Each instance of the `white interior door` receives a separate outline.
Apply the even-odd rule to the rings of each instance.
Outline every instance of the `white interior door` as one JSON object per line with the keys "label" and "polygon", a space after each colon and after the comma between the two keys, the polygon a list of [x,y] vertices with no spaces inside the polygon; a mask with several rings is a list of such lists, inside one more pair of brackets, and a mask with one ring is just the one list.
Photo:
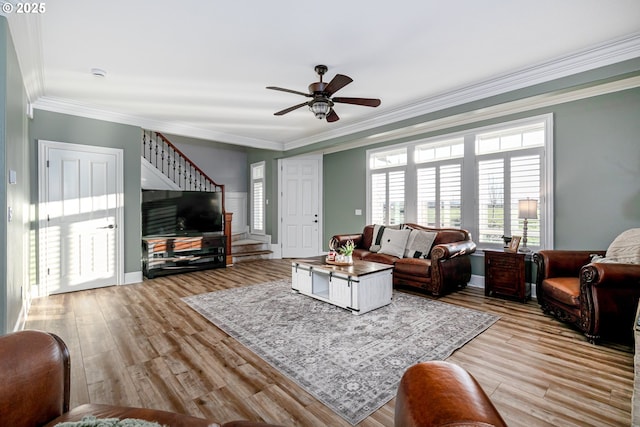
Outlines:
{"label": "white interior door", "polygon": [[321,254],[322,249],[321,244],[322,221],[321,216],[322,205],[321,194],[321,181],[320,177],[321,157],[287,158],[280,161],[280,191],[281,197],[279,207],[281,214],[280,240],[282,244],[282,258],[288,258],[309,257]]}
{"label": "white interior door", "polygon": [[46,294],[67,292],[114,285],[122,283],[121,262],[122,257],[120,225],[122,214],[122,150],[47,142],[41,142],[41,184],[41,207],[40,211],[41,227],[41,260],[44,264],[40,274],[46,285]]}

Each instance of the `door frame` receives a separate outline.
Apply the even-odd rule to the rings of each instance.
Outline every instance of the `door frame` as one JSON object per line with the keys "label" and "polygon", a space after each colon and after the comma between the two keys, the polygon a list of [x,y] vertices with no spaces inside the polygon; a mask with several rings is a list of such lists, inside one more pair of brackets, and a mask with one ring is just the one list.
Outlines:
{"label": "door frame", "polygon": [[43,213],[47,212],[47,196],[48,192],[47,165],[48,153],[50,149],[64,150],[76,152],[114,155],[116,159],[116,205],[115,214],[116,220],[115,241],[115,263],[116,261],[115,272],[116,285],[122,285],[124,281],[124,188],[123,149],[44,140],[38,140],[38,238],[37,247],[39,267],[38,269],[39,277],[37,289],[37,296],[42,297],[50,294],[47,270],[47,263],[46,244],[48,225],[47,216]]}
{"label": "door frame", "polygon": [[292,157],[278,159],[278,207],[278,239],[281,259],[282,257],[283,230],[285,226],[282,210],[284,196],[283,192],[284,186],[283,161],[307,160],[318,160],[318,190],[319,194],[318,209],[318,246],[315,251],[319,254],[323,254],[323,248],[324,217],[323,212],[324,207],[323,176],[323,155],[303,155]]}

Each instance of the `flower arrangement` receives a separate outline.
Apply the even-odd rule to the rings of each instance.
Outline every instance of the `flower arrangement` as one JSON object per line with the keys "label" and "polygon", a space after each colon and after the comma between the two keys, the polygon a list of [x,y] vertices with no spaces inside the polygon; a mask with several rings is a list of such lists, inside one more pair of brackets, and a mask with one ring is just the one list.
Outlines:
{"label": "flower arrangement", "polygon": [[348,240],[344,245],[339,248],[339,251],[342,255],[347,256],[352,256],[353,252],[355,248],[355,244],[354,244],[353,240]]}

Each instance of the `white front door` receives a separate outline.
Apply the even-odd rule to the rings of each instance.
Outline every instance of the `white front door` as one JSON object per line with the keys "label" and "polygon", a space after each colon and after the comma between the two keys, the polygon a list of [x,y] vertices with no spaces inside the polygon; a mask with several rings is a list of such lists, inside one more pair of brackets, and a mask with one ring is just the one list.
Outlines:
{"label": "white front door", "polygon": [[322,252],[321,242],[322,222],[321,223],[322,197],[320,173],[321,169],[321,157],[309,157],[284,159],[280,161],[280,202],[279,207],[281,214],[280,234],[282,253],[282,258],[298,258],[316,256]]}
{"label": "white front door", "polygon": [[122,234],[119,229],[122,216],[122,150],[41,141],[40,195],[41,251],[41,281],[47,285],[44,294],[60,293],[121,284],[121,250]]}

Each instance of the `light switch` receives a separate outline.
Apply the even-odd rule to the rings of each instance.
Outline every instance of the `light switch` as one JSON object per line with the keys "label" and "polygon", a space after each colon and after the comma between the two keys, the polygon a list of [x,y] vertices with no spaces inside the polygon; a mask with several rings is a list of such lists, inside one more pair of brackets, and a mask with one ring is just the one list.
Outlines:
{"label": "light switch", "polygon": [[355,215],[358,216],[362,215],[362,210],[360,209],[355,209]]}
{"label": "light switch", "polygon": [[15,170],[10,170],[9,173],[9,184],[16,184],[17,180],[17,174]]}

